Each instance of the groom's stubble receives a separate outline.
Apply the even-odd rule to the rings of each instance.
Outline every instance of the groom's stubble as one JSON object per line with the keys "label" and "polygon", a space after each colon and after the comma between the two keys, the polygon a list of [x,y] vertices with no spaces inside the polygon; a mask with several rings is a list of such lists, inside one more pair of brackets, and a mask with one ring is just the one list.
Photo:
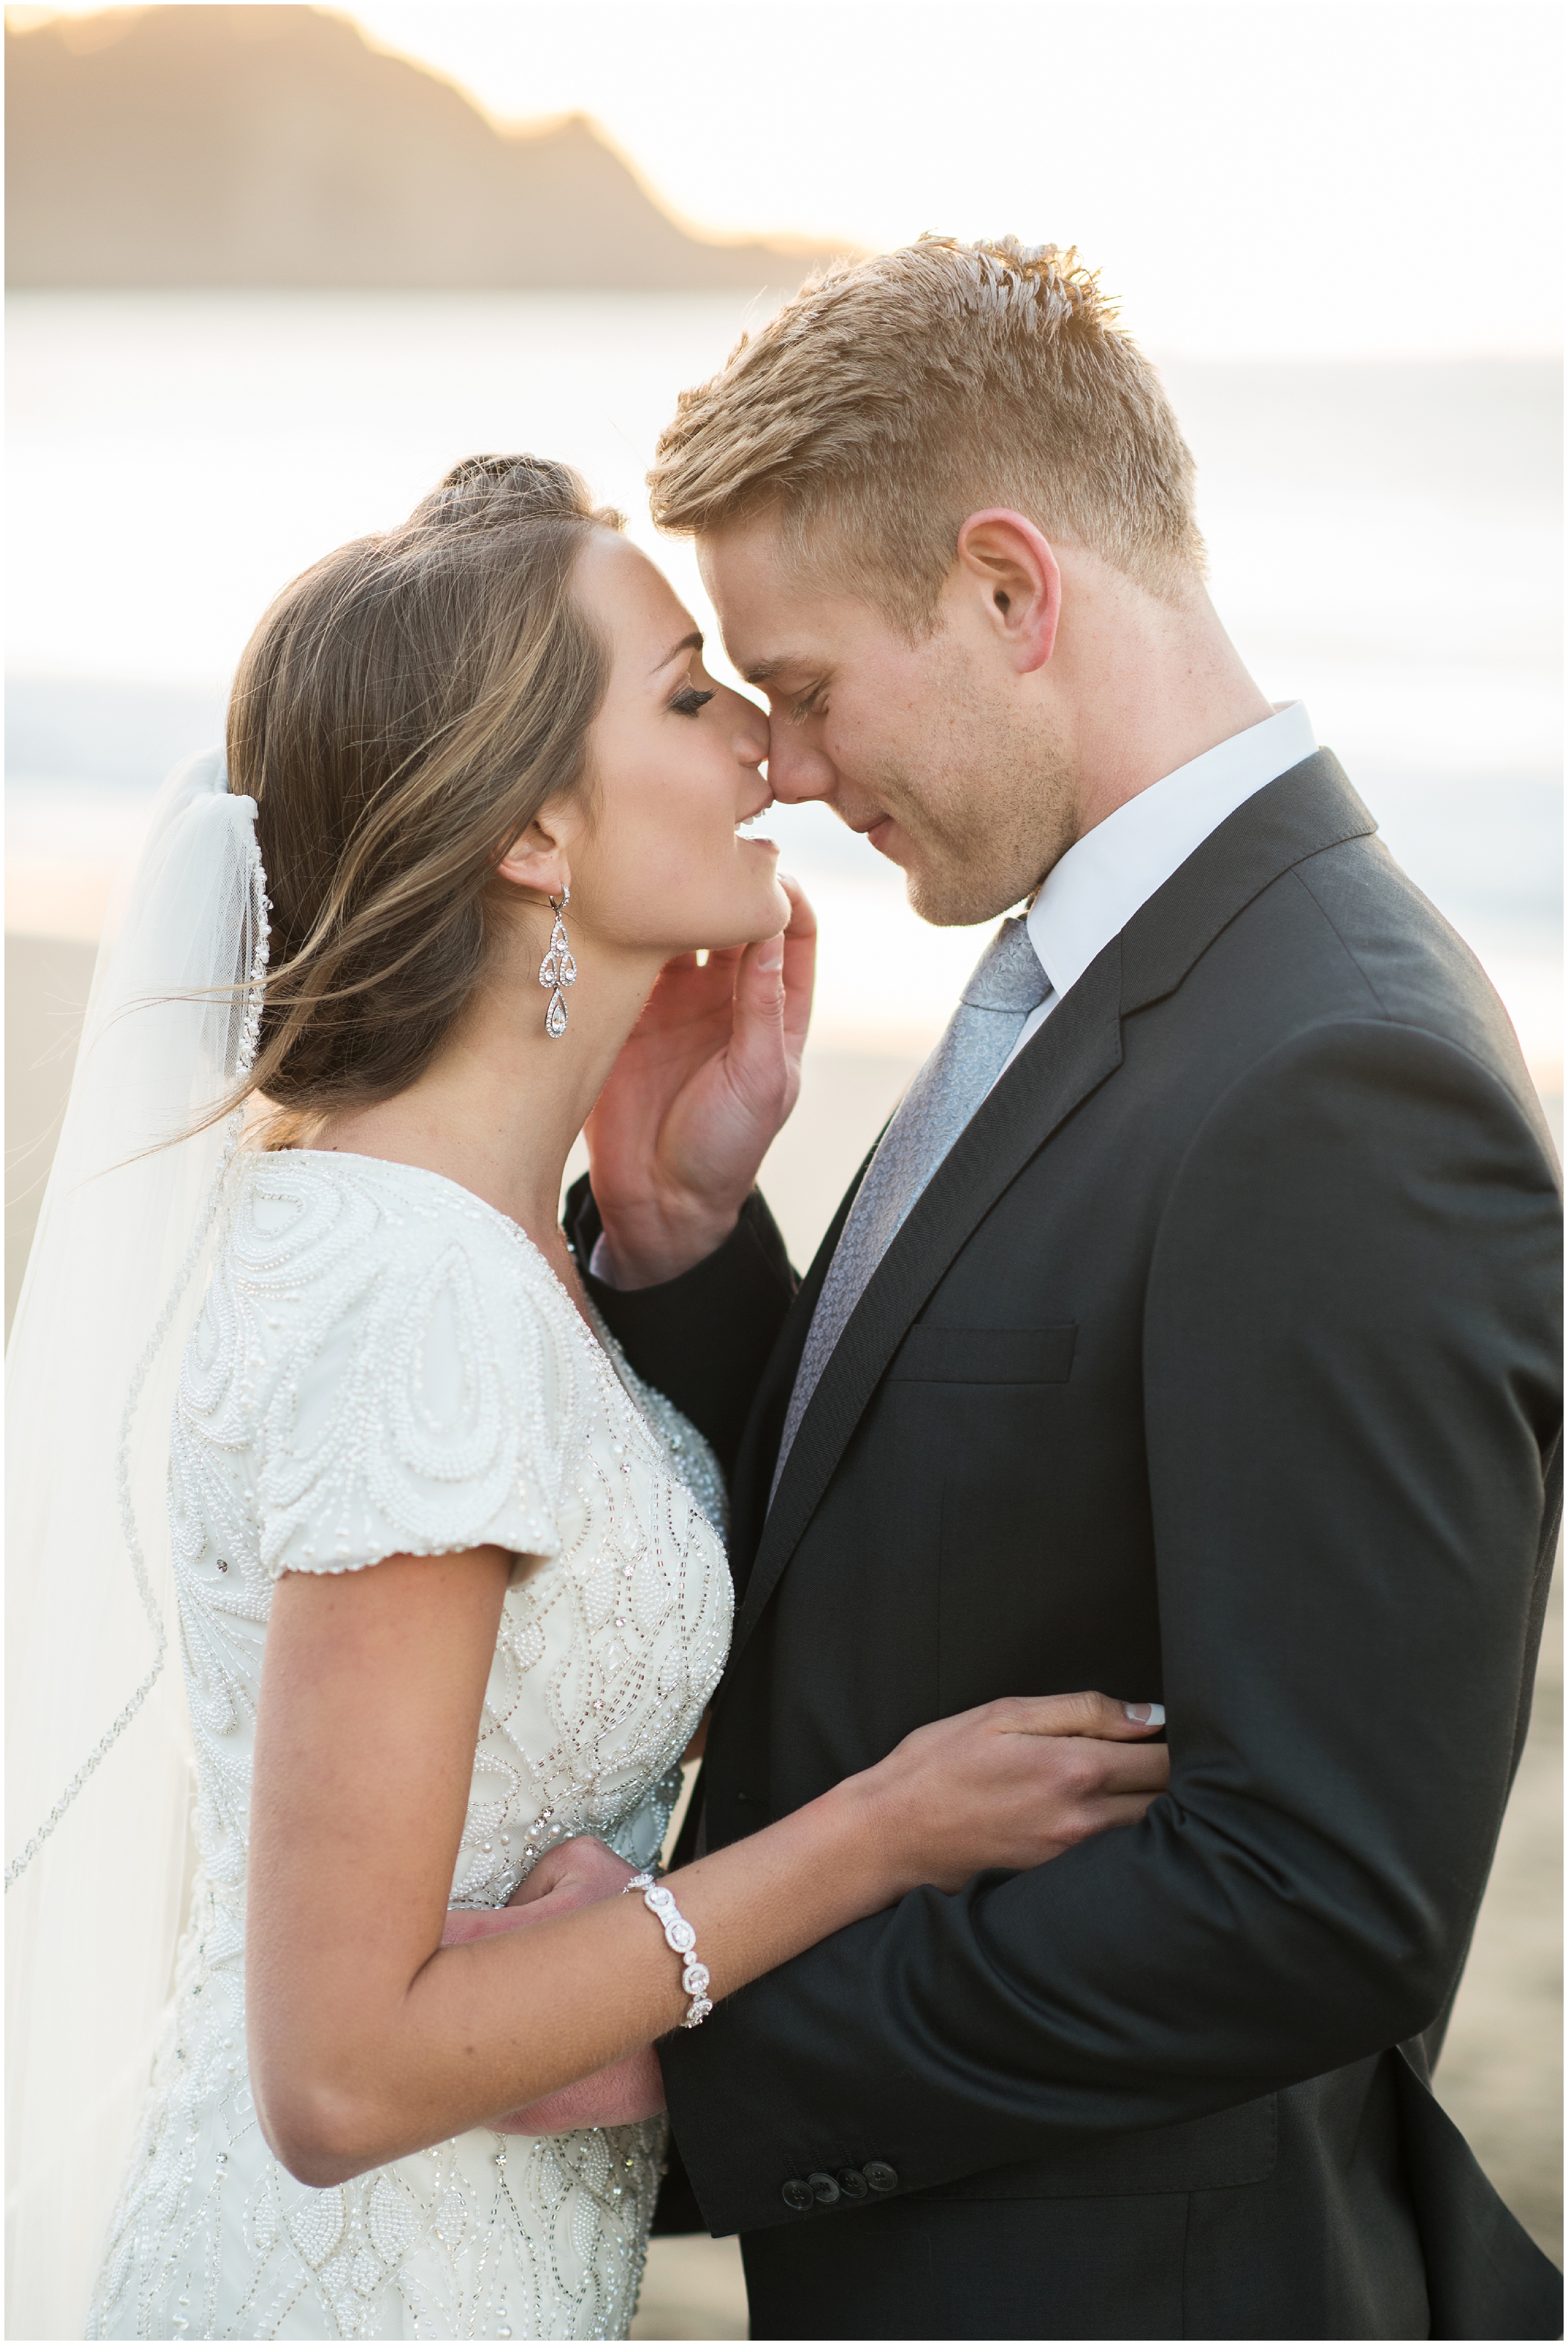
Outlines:
{"label": "groom's stubble", "polygon": [[924,646],[930,695],[917,747],[875,762],[867,777],[875,796],[896,819],[906,844],[901,856],[909,905],[923,920],[936,927],[976,925],[996,918],[1031,895],[1077,835],[1076,768],[1066,748],[1038,721],[986,687],[962,644],[940,630]]}

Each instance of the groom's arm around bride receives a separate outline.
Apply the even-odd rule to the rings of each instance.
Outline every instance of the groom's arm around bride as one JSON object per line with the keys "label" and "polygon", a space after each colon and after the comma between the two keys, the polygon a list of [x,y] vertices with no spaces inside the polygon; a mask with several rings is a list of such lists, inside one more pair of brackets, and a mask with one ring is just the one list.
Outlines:
{"label": "groom's arm around bride", "polygon": [[[1558,2335],[1553,2273],[1504,2209],[1427,2089],[1523,1735],[1560,1494],[1555,1162],[1508,1021],[1473,959],[1389,858],[1339,765],[1260,701],[1214,621],[1196,573],[1189,462],[1155,378],[1057,257],[930,247],[868,264],[799,303],[682,409],[655,490],[665,520],[693,530],[732,657],[770,691],[775,792],[824,797],[905,868],[916,908],[942,921],[995,915],[1047,878],[1026,931],[1046,971],[1029,995],[1023,925],[1005,931],[798,1293],[764,1205],[707,1178],[708,1243],[640,1264],[632,1223],[576,1194],[575,1242],[610,1274],[598,1295],[637,1366],[733,1451],[737,1627],[700,1784],[703,1844],[722,1846],[809,1800],[926,1720],[1000,1696],[1094,1687],[1166,1702],[1172,1784],[1145,1817],[1036,1871],[915,1893],[756,1982],[663,2056],[675,2138],[709,2227],[743,2234],[755,2335],[1482,2337]],[[931,511],[956,513],[923,632],[875,564],[916,559],[902,496],[919,472]],[[618,1200],[637,1180],[608,1117],[596,1138],[595,1183]],[[1071,404],[1073,471],[1028,430]],[[746,498],[745,448],[774,465],[769,496]],[[854,430],[884,352],[875,435]]]}

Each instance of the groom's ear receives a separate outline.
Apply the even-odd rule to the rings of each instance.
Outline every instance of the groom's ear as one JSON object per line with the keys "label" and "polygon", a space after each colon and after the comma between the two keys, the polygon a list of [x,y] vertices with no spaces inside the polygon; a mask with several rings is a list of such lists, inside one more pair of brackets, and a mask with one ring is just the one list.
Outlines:
{"label": "groom's ear", "polygon": [[993,629],[1018,674],[1029,673],[1046,665],[1054,649],[1061,606],[1061,574],[1052,548],[1037,527],[1016,511],[996,508],[970,514],[957,534],[957,566],[961,584],[979,599],[984,624]]}

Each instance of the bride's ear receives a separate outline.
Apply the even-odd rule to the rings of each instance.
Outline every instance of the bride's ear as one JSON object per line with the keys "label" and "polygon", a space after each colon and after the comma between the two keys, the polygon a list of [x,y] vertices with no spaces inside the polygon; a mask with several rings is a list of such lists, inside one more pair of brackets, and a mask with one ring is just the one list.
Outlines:
{"label": "bride's ear", "polygon": [[495,867],[496,877],[504,882],[542,897],[559,898],[571,885],[571,868],[564,840],[547,807],[520,834]]}

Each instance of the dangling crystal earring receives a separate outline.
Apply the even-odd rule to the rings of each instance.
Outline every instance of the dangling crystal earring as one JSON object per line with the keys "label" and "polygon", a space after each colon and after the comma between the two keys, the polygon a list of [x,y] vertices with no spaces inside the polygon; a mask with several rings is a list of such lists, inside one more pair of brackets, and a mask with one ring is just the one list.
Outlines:
{"label": "dangling crystal earring", "polygon": [[545,1030],[551,1039],[561,1040],[567,1028],[567,1009],[562,991],[576,983],[577,969],[572,954],[562,916],[571,900],[570,886],[565,886],[559,905],[552,897],[548,899],[555,918],[549,949],[540,967],[539,979],[541,987],[551,990],[551,996],[546,1011]]}

